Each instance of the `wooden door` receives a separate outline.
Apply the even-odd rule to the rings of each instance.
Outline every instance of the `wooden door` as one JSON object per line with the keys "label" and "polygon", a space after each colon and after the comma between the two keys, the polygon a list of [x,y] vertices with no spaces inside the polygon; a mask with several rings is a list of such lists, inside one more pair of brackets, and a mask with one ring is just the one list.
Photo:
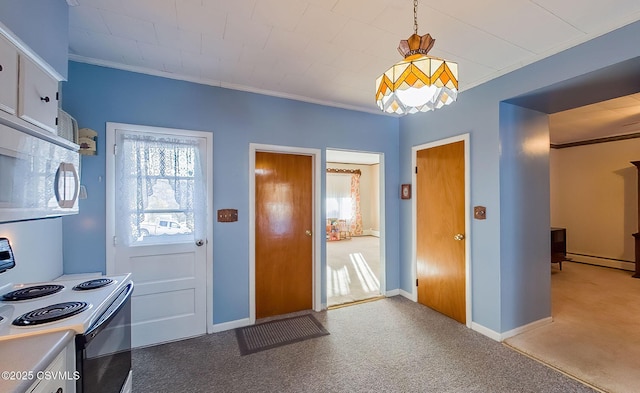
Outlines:
{"label": "wooden door", "polygon": [[256,209],[255,274],[256,318],[279,315],[312,308],[312,240],[312,156],[263,152],[256,152],[255,169],[255,189]]}
{"label": "wooden door", "polygon": [[465,178],[464,141],[449,144],[417,151],[417,250],[418,302],[438,311],[462,323],[466,323],[465,229]]}

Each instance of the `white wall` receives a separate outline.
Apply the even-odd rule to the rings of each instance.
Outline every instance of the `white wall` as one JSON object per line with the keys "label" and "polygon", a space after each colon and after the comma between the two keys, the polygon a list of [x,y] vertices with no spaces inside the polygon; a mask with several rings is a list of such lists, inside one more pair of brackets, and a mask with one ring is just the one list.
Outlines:
{"label": "white wall", "polygon": [[638,230],[637,191],[637,169],[629,162],[640,160],[640,138],[552,150],[550,156],[551,206],[551,226],[567,228],[567,250],[569,255],[578,261],[633,270],[634,252],[634,244],[632,234]]}
{"label": "white wall", "polygon": [[362,219],[363,234],[367,235],[374,231],[380,231],[380,222],[379,213],[380,209],[379,200],[379,164],[371,165],[363,165],[351,164],[335,163],[327,162],[327,168],[340,169],[346,169],[353,170],[358,169],[361,171],[360,184],[360,191],[361,199],[360,203]]}
{"label": "white wall", "polygon": [[49,281],[62,275],[63,271],[62,246],[62,218],[35,220],[3,224],[0,224],[0,237],[8,238],[13,250],[16,266],[0,275],[0,286],[10,283],[20,283]]}

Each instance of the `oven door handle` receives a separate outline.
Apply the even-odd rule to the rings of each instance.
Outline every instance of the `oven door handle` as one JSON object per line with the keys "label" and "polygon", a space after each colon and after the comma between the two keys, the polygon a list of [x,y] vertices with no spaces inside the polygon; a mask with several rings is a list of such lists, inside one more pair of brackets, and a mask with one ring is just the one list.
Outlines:
{"label": "oven door handle", "polygon": [[[108,324],[115,316],[125,305],[130,298],[133,291],[133,283],[129,283],[126,287],[121,294],[117,297],[121,299],[116,307],[109,307],[85,333],[83,336],[85,345],[93,340]],[[126,292],[122,297],[122,293]]]}

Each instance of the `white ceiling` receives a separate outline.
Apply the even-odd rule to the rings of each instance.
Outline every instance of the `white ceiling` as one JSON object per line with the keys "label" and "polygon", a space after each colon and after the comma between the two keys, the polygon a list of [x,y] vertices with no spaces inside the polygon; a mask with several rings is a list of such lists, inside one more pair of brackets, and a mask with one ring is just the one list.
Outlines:
{"label": "white ceiling", "polygon": [[640,94],[635,94],[573,109],[549,115],[550,141],[553,145],[600,138],[607,136],[623,135],[640,132]]}
{"label": "white ceiling", "polygon": [[[396,49],[400,40],[408,38],[413,32],[413,0],[73,0],[80,5],[70,7],[70,58],[74,60],[197,82],[381,114],[374,101],[375,79],[391,65],[401,59]],[[640,0],[454,0],[448,1],[420,0],[418,11],[419,34],[430,33],[437,41],[430,55],[458,62],[460,75],[460,90],[464,91],[508,72],[640,19]]]}

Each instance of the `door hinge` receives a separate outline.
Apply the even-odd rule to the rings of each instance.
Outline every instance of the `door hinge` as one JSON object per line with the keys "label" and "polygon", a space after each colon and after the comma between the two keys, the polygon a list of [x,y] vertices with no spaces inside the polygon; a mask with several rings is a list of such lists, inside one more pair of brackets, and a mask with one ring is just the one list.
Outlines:
{"label": "door hinge", "polygon": [[415,170],[415,174],[419,173],[418,172],[418,168],[416,165]]}
{"label": "door hinge", "polygon": [[56,100],[59,100],[59,92],[56,92]]}
{"label": "door hinge", "polygon": [[55,125],[58,126],[58,117],[56,117],[55,121]]}
{"label": "door hinge", "polygon": [[113,236],[113,245],[116,246],[117,244],[117,237],[115,236]]}
{"label": "door hinge", "polygon": [[416,288],[418,285],[418,279],[416,279]]}
{"label": "door hinge", "polygon": [[113,154],[116,155],[117,155],[117,144],[114,144],[113,147]]}

